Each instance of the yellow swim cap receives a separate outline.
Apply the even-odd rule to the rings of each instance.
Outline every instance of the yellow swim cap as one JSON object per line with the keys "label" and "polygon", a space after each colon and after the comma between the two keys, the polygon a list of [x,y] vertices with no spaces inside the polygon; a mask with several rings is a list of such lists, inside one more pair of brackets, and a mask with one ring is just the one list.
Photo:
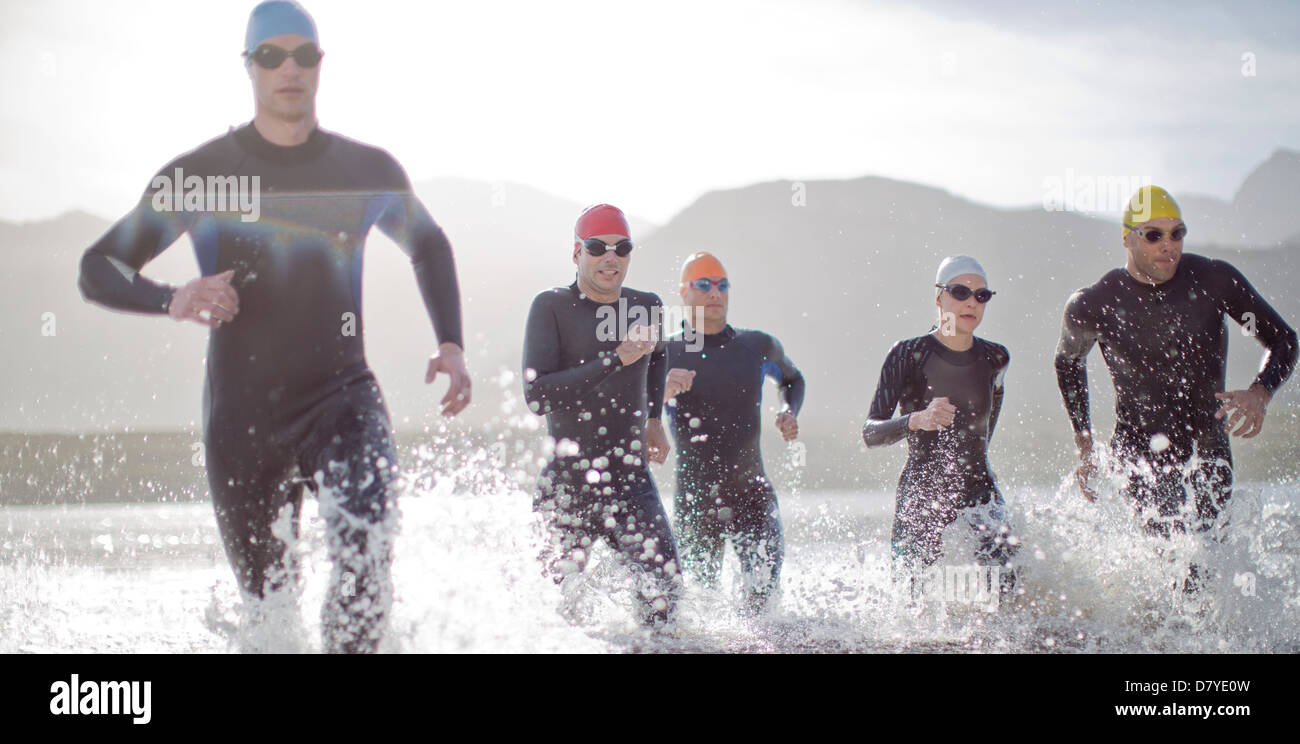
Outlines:
{"label": "yellow swim cap", "polygon": [[[1171,195],[1163,188],[1156,186],[1144,186],[1137,191],[1130,200],[1123,213],[1123,224],[1137,226],[1151,219],[1166,218],[1182,219],[1180,208]],[[1123,235],[1127,236],[1130,231],[1127,226],[1123,228]]]}

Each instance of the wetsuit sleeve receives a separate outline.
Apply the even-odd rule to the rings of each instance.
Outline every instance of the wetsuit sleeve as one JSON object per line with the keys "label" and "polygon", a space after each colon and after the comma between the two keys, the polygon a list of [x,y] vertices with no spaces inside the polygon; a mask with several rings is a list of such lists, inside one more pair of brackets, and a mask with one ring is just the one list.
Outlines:
{"label": "wetsuit sleeve", "polygon": [[173,243],[189,228],[185,212],[155,209],[150,188],[135,209],[114,225],[85,251],[81,260],[78,285],[83,297],[88,301],[113,310],[149,314],[165,314],[175,291],[174,287],[149,280],[139,273],[145,265]]}
{"label": "wetsuit sleeve", "polygon": [[906,355],[901,341],[891,349],[884,363],[870,410],[868,419],[863,429],[863,438],[868,448],[889,445],[906,438],[909,434],[908,415],[893,418],[893,414],[901,399],[904,384],[907,377]]}
{"label": "wetsuit sleeve", "polygon": [[774,337],[769,336],[770,345],[763,370],[780,384],[782,398],[790,413],[797,417],[802,407],[806,386],[804,376],[785,353],[782,344]]}
{"label": "wetsuit sleeve", "polygon": [[993,381],[988,432],[988,438],[990,441],[999,418],[1004,398],[1004,380],[1006,371],[1009,364],[1009,351],[1003,346],[995,345],[993,356],[996,370],[993,377]]}
{"label": "wetsuit sleeve", "polygon": [[[663,399],[666,388],[666,376],[668,371],[667,344],[664,335],[665,330],[662,320],[663,313],[660,311],[659,342],[650,355],[647,383],[647,419],[660,419],[663,405]],[[662,307],[661,303],[656,299],[656,307]]]}
{"label": "wetsuit sleeve", "polygon": [[602,352],[599,356],[573,368],[560,369],[560,335],[557,320],[545,293],[535,298],[529,313],[525,332],[523,357],[525,398],[531,411],[543,416],[554,410],[570,410],[576,408],[580,400],[606,377],[622,366],[615,351]]}
{"label": "wetsuit sleeve", "polygon": [[1058,383],[1073,429],[1077,434],[1091,431],[1087,369],[1087,356],[1096,342],[1097,334],[1085,317],[1085,301],[1081,290],[1072,296],[1065,308],[1062,324],[1062,331],[1055,355],[1055,365]]}
{"label": "wetsuit sleeve", "polygon": [[410,259],[421,295],[439,343],[454,343],[464,349],[460,296],[452,247],[445,234],[414,194],[406,174],[396,162],[392,161],[390,166],[396,170],[393,179],[396,183],[394,197],[377,221],[378,227],[404,250]]}
{"label": "wetsuit sleeve", "polygon": [[1253,287],[1235,267],[1225,262],[1216,261],[1216,273],[1226,279],[1228,285],[1224,291],[1224,310],[1235,322],[1248,328],[1253,325],[1254,337],[1267,349],[1260,370],[1254,381],[1272,394],[1287,380],[1294,370],[1300,346],[1297,342],[1297,333]]}

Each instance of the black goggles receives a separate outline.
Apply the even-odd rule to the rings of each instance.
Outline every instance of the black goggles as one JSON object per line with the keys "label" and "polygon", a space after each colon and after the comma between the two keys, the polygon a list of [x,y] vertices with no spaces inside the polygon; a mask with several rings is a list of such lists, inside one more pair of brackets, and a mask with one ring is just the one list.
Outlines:
{"label": "black goggles", "polygon": [[291,51],[271,44],[261,44],[252,52],[244,52],[242,56],[266,69],[275,69],[281,66],[288,57],[293,57],[298,66],[304,68],[313,68],[318,65],[323,56],[323,52],[313,43],[306,43]]}
{"label": "black goggles", "polygon": [[[1160,242],[1166,233],[1157,228],[1145,228],[1125,224],[1125,227],[1137,233],[1147,242],[1153,244]],[[1169,232],[1169,238],[1175,242],[1183,240],[1187,233],[1187,229],[1186,225],[1179,225]]]}
{"label": "black goggles", "polygon": [[602,256],[609,250],[613,250],[618,257],[625,257],[629,255],[634,246],[632,240],[625,238],[612,245],[605,242],[597,238],[590,238],[581,241],[586,252],[593,256]]}
{"label": "black goggles", "polygon": [[977,290],[973,290],[969,287],[959,284],[944,285],[936,283],[936,287],[948,292],[955,300],[960,302],[968,299],[973,295],[977,301],[982,304],[989,302],[996,293],[986,288],[981,288]]}

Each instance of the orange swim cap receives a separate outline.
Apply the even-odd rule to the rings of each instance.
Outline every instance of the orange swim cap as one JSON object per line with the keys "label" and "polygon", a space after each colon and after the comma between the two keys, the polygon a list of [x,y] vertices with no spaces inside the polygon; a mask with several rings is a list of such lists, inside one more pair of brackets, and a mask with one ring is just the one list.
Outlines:
{"label": "orange swim cap", "polygon": [[688,257],[682,266],[681,282],[682,288],[699,278],[712,277],[726,278],[727,274],[720,261],[709,252],[698,252]]}

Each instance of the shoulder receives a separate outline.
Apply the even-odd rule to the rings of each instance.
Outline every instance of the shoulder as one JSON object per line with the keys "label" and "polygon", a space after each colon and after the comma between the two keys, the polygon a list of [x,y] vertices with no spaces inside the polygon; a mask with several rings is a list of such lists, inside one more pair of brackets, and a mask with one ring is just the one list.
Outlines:
{"label": "shoulder", "polygon": [[1077,289],[1068,299],[1065,308],[1065,313],[1078,321],[1091,315],[1095,310],[1108,304],[1121,285],[1123,268],[1117,268],[1108,272],[1092,285]]}
{"label": "shoulder", "polygon": [[553,287],[542,291],[535,295],[532,301],[532,307],[536,309],[540,308],[553,307],[571,298],[571,293],[568,287]]}
{"label": "shoulder", "polygon": [[1010,357],[1009,350],[1003,345],[982,338],[976,337],[976,341],[981,344],[985,354],[994,365],[996,369],[1004,368],[1009,365]]}
{"label": "shoulder", "polygon": [[322,134],[330,139],[329,151],[330,156],[357,170],[376,178],[385,185],[409,188],[409,182],[404,170],[398,161],[385,149],[333,132],[321,130]]}
{"label": "shoulder", "polygon": [[921,361],[927,353],[931,337],[924,335],[898,341],[891,347],[886,357],[886,364],[908,364]]}
{"label": "shoulder", "polygon": [[231,127],[225,134],[214,137],[171,160],[158,171],[157,175],[173,176],[175,169],[187,170],[194,174],[202,174],[231,168],[238,161],[240,151],[234,136],[235,128]]}
{"label": "shoulder", "polygon": [[1187,270],[1195,281],[1212,284],[1222,284],[1244,280],[1244,275],[1232,264],[1225,260],[1206,257],[1198,254],[1183,254],[1179,265],[1180,270]]}
{"label": "shoulder", "polygon": [[733,328],[736,339],[767,356],[774,355],[781,352],[782,347],[779,341],[773,336],[765,332],[753,329]]}

